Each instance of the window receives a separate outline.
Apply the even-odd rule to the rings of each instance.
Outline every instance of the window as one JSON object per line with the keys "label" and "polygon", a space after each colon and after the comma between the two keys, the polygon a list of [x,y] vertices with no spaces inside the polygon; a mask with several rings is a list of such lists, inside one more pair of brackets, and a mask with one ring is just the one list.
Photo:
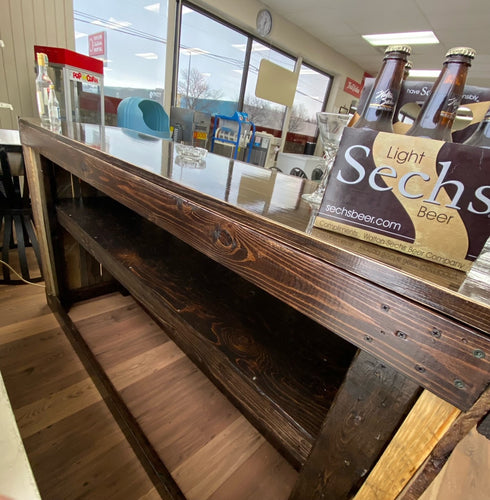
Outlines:
{"label": "window", "polygon": [[[177,66],[175,70],[176,90],[173,100],[175,106],[216,114],[231,116],[236,111],[244,111],[259,129],[280,137],[287,107],[255,97],[255,91],[260,61],[265,58],[289,70],[294,70],[296,59],[184,1],[181,6],[180,42],[176,48],[175,59]],[[90,42],[95,34],[104,33],[105,41],[105,54],[94,56],[104,59],[104,91],[106,98],[106,123],[113,124],[119,99],[132,96],[150,98],[164,104],[164,93],[168,0],[74,0],[75,51],[90,55]],[[307,140],[314,140],[316,133],[316,112],[323,110],[331,83],[331,77],[306,64],[302,64],[289,126],[288,143],[296,142],[293,149],[287,146],[286,150],[301,152]]]}
{"label": "window", "polygon": [[109,0],[105,1],[95,0],[73,0],[74,12],[75,44],[77,52],[90,55],[90,35],[105,32],[105,54],[97,57],[104,59],[104,95],[122,98],[132,96],[151,98],[163,104],[163,85],[165,74],[165,65],[167,18],[167,0]]}
{"label": "window", "polygon": [[[179,52],[178,87],[176,105],[182,107],[230,116],[237,110],[246,112],[250,120],[260,129],[264,129],[277,135],[281,134],[287,107],[254,96],[260,62],[264,58],[289,70],[294,70],[295,59],[239,30],[196,10],[189,3],[182,6],[181,38]],[[302,64],[289,125],[289,132],[293,134],[296,144],[288,146],[285,149],[302,153],[308,140],[314,140],[316,135],[316,113],[323,110],[331,83],[332,78],[308,65]]]}
{"label": "window", "polygon": [[286,110],[285,106],[259,98],[255,96],[255,91],[260,63],[262,59],[266,59],[289,70],[294,70],[295,60],[257,41],[253,41],[251,51],[249,69],[247,79],[243,111],[249,114],[249,119],[257,126],[281,131]]}
{"label": "window", "polygon": [[229,116],[238,110],[238,104],[245,58],[246,36],[203,14],[183,6],[182,14],[176,105],[184,108],[188,108],[209,113],[215,113]]}
{"label": "window", "polygon": [[316,122],[316,113],[321,112],[324,108],[324,103],[328,94],[331,82],[331,77],[316,70],[303,63],[300,70],[297,88],[293,104],[289,126],[289,132],[315,137],[317,127]]}

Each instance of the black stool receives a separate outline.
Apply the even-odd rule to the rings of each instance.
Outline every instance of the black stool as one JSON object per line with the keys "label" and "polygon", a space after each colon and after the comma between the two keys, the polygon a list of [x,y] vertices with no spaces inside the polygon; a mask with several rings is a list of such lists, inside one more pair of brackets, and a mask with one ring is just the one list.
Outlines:
{"label": "black stool", "polygon": [[[9,263],[9,251],[16,248],[18,253],[22,278],[32,282],[42,281],[42,276],[31,280],[26,253],[26,247],[32,246],[40,269],[41,269],[41,260],[39,246],[32,222],[32,211],[27,180],[24,174],[24,167],[21,148],[12,149],[12,147],[0,146],[0,228],[3,228],[3,238],[1,250],[1,258],[4,262]],[[21,153],[21,172],[13,176],[7,151]],[[11,272],[8,267],[0,264],[3,270],[3,279],[0,279],[0,283],[9,284],[22,284],[22,280],[11,279],[10,274]],[[23,183],[20,182],[20,176],[23,176]],[[15,240],[14,237],[14,227],[15,229]]]}

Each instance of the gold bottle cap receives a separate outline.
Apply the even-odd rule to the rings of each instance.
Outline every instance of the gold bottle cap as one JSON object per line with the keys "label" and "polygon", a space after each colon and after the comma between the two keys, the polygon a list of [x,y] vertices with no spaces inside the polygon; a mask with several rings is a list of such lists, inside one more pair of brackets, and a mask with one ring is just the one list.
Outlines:
{"label": "gold bottle cap", "polygon": [[47,66],[48,60],[47,55],[44,53],[39,52],[38,54],[37,52],[37,62],[39,66]]}
{"label": "gold bottle cap", "polygon": [[405,53],[408,55],[412,54],[411,53],[411,47],[407,45],[389,45],[385,50],[385,55],[391,52],[401,52]]}
{"label": "gold bottle cap", "polygon": [[476,55],[476,50],[468,47],[454,47],[456,48],[452,48],[446,53],[446,57],[453,55],[460,55],[472,58],[473,59]]}

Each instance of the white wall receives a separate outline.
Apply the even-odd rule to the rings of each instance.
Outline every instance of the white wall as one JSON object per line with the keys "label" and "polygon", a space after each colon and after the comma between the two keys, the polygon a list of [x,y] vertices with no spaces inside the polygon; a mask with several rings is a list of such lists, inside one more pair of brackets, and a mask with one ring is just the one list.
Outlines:
{"label": "white wall", "polygon": [[17,122],[18,116],[37,116],[37,111],[35,99],[35,64],[34,45],[58,46],[74,50],[73,8],[72,0],[0,0],[0,38],[5,44],[5,48],[0,48],[0,102],[8,102],[14,107],[13,111],[0,108],[0,128],[17,129]]}
{"label": "white wall", "polygon": [[[300,28],[286,20],[279,14],[270,9],[273,16],[273,24],[271,33],[268,38],[271,44],[280,48],[297,57],[302,56],[304,63],[309,63],[334,76],[334,82],[326,111],[336,112],[340,106],[349,106],[354,97],[343,91],[346,76],[361,82],[364,73],[363,69],[321,42]],[[251,33],[256,33],[255,25],[257,13],[267,6],[256,0],[191,0],[196,4]]]}

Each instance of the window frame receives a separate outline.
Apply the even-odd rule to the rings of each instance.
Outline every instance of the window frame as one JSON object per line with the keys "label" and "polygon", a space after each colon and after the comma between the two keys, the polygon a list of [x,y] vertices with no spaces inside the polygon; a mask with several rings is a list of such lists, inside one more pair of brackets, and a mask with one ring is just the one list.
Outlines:
{"label": "window frame", "polygon": [[[243,111],[244,101],[253,42],[256,41],[269,47],[273,50],[293,60],[296,64],[299,58],[276,46],[268,40],[235,25],[221,18],[217,15],[187,0],[177,0],[177,9],[175,33],[173,70],[173,80],[171,102],[174,107],[177,96],[178,75],[180,62],[180,45],[181,39],[182,13],[183,7],[187,7],[205,16],[222,25],[239,33],[247,38],[247,44],[241,83],[237,105],[239,111]],[[334,76],[306,60],[302,59],[301,65],[313,70],[329,79],[329,84],[326,89],[321,109],[321,111],[325,111],[332,88],[334,79]],[[286,114],[286,112],[283,117],[283,124]],[[318,130],[315,136],[318,137]]]}

